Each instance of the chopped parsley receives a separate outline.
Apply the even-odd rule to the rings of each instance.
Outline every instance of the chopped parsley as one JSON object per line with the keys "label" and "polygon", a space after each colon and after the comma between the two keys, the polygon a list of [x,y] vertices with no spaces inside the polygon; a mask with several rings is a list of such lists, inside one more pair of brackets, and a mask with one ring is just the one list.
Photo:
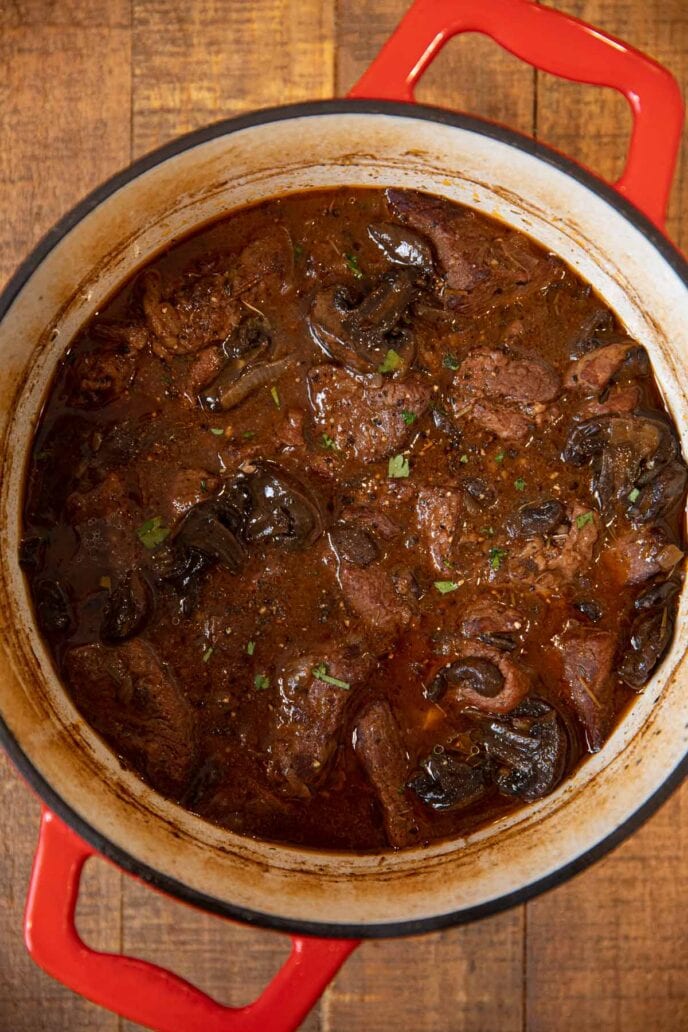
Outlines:
{"label": "chopped parsley", "polygon": [[390,458],[388,464],[388,476],[391,478],[407,478],[410,473],[410,464],[408,459],[401,453]]}
{"label": "chopped parsley", "polygon": [[247,643],[246,647],[246,651],[249,656],[253,656],[255,649],[255,642],[251,640]]}
{"label": "chopped parsley", "polygon": [[457,590],[459,586],[456,582],[450,581],[435,581],[434,584],[435,589],[441,594],[447,594]]}
{"label": "chopped parsley", "polygon": [[407,410],[402,410],[402,418],[405,425],[409,426],[413,424],[417,418],[416,414]]}
{"label": "chopped parsley", "polygon": [[312,674],[316,679],[344,690],[349,690],[351,686],[350,683],[331,676],[328,672],[328,666],[323,662],[322,662],[312,669]]}
{"label": "chopped parsley", "polygon": [[508,554],[507,550],[499,547],[490,548],[489,555],[489,562],[490,566],[493,570],[497,571]]}
{"label": "chopped parsley", "polygon": [[451,353],[446,353],[443,358],[443,366],[453,371],[458,370],[460,364],[456,356]]}
{"label": "chopped parsley", "polygon": [[489,537],[493,537],[495,532],[493,527],[491,526],[483,526],[482,531],[485,535]]}
{"label": "chopped parsley", "polygon": [[391,373],[397,371],[403,364],[403,358],[393,349],[388,349],[382,363],[378,368],[379,373]]}
{"label": "chopped parsley", "polygon": [[331,436],[324,432],[321,437],[322,448],[323,447],[334,452],[338,452],[340,450]]}
{"label": "chopped parsley", "polygon": [[274,403],[278,409],[281,407],[281,403],[279,394],[276,386],[273,385],[270,392]]}
{"label": "chopped parsley", "polygon": [[203,493],[207,493],[207,482],[205,479],[201,479],[200,484],[200,488]]}
{"label": "chopped parsley", "polygon": [[594,518],[593,513],[591,511],[581,514],[576,517],[576,525],[579,530],[583,529],[587,525],[592,522]]}
{"label": "chopped parsley", "polygon": [[216,436],[222,436],[224,433],[224,429],[220,427],[211,427],[210,430],[211,434],[215,435]]}
{"label": "chopped parsley", "polygon": [[363,273],[359,265],[359,261],[357,255],[350,253],[346,253],[345,258],[348,269],[353,274],[355,278],[360,279],[363,277]]}
{"label": "chopped parsley", "polygon": [[204,663],[208,663],[214,651],[213,647],[208,647],[203,654],[202,658]]}
{"label": "chopped parsley", "polygon": [[517,491],[521,492],[525,490],[526,483],[523,478],[519,477],[514,482],[514,486]]}
{"label": "chopped parsley", "polygon": [[246,440],[250,440],[256,436],[256,431],[252,430],[244,430],[242,433],[242,438]]}
{"label": "chopped parsley", "polygon": [[499,463],[503,462],[505,457],[505,453],[503,449],[500,449],[496,454],[494,458],[495,462]]}
{"label": "chopped parsley", "polygon": [[465,453],[460,456],[460,463],[465,464],[467,464],[469,460],[468,454]]}
{"label": "chopped parsley", "polygon": [[629,492],[628,497],[629,501],[633,504],[637,501],[640,495],[640,491],[636,486]]}
{"label": "chopped parsley", "polygon": [[144,522],[136,531],[138,537],[142,544],[148,549],[154,549],[166,539],[170,533],[170,529],[162,526],[162,517],[156,516]]}
{"label": "chopped parsley", "polygon": [[258,690],[266,690],[270,685],[270,681],[268,677],[264,674],[256,674],[254,678],[254,687]]}

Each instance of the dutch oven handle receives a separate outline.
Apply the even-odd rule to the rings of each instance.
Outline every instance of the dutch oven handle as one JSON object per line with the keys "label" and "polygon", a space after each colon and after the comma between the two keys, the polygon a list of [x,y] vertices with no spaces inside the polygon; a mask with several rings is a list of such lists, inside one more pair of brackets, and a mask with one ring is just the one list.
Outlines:
{"label": "dutch oven handle", "polygon": [[614,187],[662,229],[681,138],[684,109],[679,85],[669,71],[636,49],[566,14],[536,4],[530,0],[415,0],[388,42],[348,95],[355,98],[413,101],[413,87],[446,42],[457,34],[473,31],[487,35],[511,53],[536,68],[570,80],[614,88],[625,96],[633,114],[633,128],[625,170]]}
{"label": "dutch oven handle", "polygon": [[41,968],[79,994],[128,1019],[162,1032],[290,1032],[297,1028],[356,945],[356,940],[319,939],[293,936],[290,957],[260,996],[252,1004],[237,1008],[223,1006],[185,980],[156,965],[134,958],[92,950],[80,939],[74,923],[81,873],[86,859],[98,854],[49,811],[44,809],[25,913],[25,939],[30,955]]}

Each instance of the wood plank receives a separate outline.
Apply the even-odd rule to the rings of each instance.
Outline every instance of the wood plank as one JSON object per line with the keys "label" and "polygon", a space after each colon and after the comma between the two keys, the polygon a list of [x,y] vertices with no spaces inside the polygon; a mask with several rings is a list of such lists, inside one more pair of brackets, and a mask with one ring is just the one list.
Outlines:
{"label": "wood plank", "polygon": [[286,0],[254,0],[250,3],[198,0],[194,3],[163,0],[134,0],[134,71],[133,132],[134,154],[140,154],[183,132],[235,114],[272,105],[331,96],[333,91],[334,0],[301,0],[297,5]]}
{"label": "wood plank", "polygon": [[[129,160],[130,58],[129,8],[127,0],[91,0],[85,3],[18,2],[0,7],[0,137],[0,279],[4,279],[49,226],[85,193]],[[0,1028],[17,1032],[34,1032],[51,1029],[116,1031],[119,1020],[76,996],[44,974],[31,962],[22,942],[22,925],[26,888],[38,829],[39,805],[6,760],[0,756],[0,968]],[[120,873],[102,862],[88,871],[79,913],[79,927],[86,938],[105,948],[120,949]]]}
{"label": "wood plank", "polygon": [[387,1032],[395,1020],[414,1032],[522,1032],[523,907],[518,907],[504,914],[468,926],[418,938],[367,943],[349,960],[333,985],[325,994],[321,1007],[321,1032],[340,1032],[359,1027],[369,1032]]}
{"label": "wood plank", "polygon": [[[642,830],[610,856],[573,881],[528,905],[526,1027],[529,1032],[573,1032],[593,1026],[608,1032],[636,1032],[650,1028],[673,1032],[688,1027],[688,932],[681,917],[688,888],[688,789],[685,785]],[[606,92],[565,85],[538,75],[538,130],[541,138],[575,154],[608,176],[621,166],[626,144],[618,123],[619,99]],[[644,49],[675,73],[686,96],[688,89],[688,8],[681,2],[614,3],[610,0],[561,0],[555,6],[592,22]],[[671,205],[669,232],[684,247],[688,238],[688,170],[685,143]]]}
{"label": "wood plank", "polygon": [[[424,76],[415,92],[418,101],[482,116],[528,133],[533,129],[533,71],[489,40],[477,34],[469,34],[450,41]],[[338,95],[344,95],[367,67],[400,20],[409,5],[407,0],[376,0],[375,5],[363,0],[339,0],[337,23],[336,79]]]}

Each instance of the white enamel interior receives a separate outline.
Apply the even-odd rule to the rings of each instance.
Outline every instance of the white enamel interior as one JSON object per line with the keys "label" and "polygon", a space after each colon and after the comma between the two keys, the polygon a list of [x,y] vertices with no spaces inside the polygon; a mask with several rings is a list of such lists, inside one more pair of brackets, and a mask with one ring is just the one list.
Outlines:
{"label": "white enamel interior", "polygon": [[4,629],[0,658],[0,712],[30,761],[65,802],[91,826],[136,860],[221,902],[286,920],[364,926],[429,918],[483,904],[535,882],[588,851],[617,828],[657,790],[686,753],[688,720],[685,659],[687,636],[685,595],[671,655],[604,748],[553,795],[468,839],[396,855],[350,856],[314,853],[245,840],[198,819],[161,798],[128,773],[79,718],[53,673],[50,659],[34,627],[17,555],[23,470],[33,428],[56,364],[69,340],[125,276],[172,239],[243,204],[288,191],[339,184],[414,187],[441,194],[504,220],[563,257],[596,289],[649,351],[659,381],[687,445],[688,294],[683,283],[653,245],[603,198],[539,158],[472,131],[399,115],[333,112],[258,125],[199,144],[147,171],[100,203],[60,241],[31,276],[0,325],[2,368],[0,430],[3,446],[0,600]]}

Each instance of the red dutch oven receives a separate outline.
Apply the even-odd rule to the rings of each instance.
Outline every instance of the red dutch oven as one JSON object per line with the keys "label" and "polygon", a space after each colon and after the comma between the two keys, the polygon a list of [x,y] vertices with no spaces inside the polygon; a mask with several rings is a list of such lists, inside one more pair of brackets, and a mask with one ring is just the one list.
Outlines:
{"label": "red dutch oven", "polygon": [[[23,479],[33,428],[64,346],[120,282],[167,243],[243,204],[292,190],[345,184],[419,187],[495,215],[557,253],[590,282],[647,350],[686,447],[688,432],[688,267],[661,231],[684,118],[680,93],[672,75],[638,51],[574,19],[526,0],[417,0],[348,99],[278,108],[218,123],[150,154],[91,194],[44,239],[11,281],[0,300],[0,348],[5,376],[0,387],[0,444],[4,469],[0,494],[0,731],[5,749],[45,804],[26,912],[26,944],[36,963],[76,992],[134,1021],[167,1032],[284,1032],[296,1028],[361,938],[411,934],[462,923],[521,902],[584,867],[626,835],[677,786],[686,768],[688,715],[686,598],[681,597],[676,639],[661,668],[602,749],[553,794],[465,839],[376,856],[327,853],[247,840],[209,824],[160,797],[125,769],[77,714],[57,678],[37,630],[17,560]],[[83,863],[99,854],[172,896],[223,916],[290,932],[294,943],[288,961],[257,1001],[243,1008],[225,1008],[178,976],[141,960],[94,951],[79,939],[74,918]],[[413,104],[413,85],[449,38],[467,30],[485,34],[534,67],[569,79],[614,88],[626,96],[635,119],[628,158],[622,178],[612,188],[566,158],[530,139],[482,120]]]}

